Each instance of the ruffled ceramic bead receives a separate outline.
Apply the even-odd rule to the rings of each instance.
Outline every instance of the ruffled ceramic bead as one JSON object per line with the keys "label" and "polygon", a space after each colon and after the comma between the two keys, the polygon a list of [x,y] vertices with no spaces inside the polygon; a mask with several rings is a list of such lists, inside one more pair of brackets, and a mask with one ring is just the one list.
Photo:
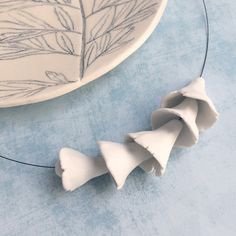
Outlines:
{"label": "ruffled ceramic bead", "polygon": [[59,161],[56,166],[56,172],[62,179],[63,187],[68,191],[72,191],[81,186],[90,180],[103,174],[110,173],[114,180],[118,189],[122,188],[129,174],[138,166],[148,172],[152,172],[158,175],[163,175],[167,165],[171,151],[174,146],[189,147],[195,144],[198,140],[200,131],[206,130],[212,126],[218,118],[218,114],[213,104],[207,95],[205,89],[205,82],[203,78],[198,78],[189,85],[179,91],[172,92],[163,99],[161,104],[161,108],[152,113],[152,123],[153,131],[147,131],[128,134],[124,144],[109,142],[99,142],[98,144],[101,151],[102,157],[92,158],[86,156],[81,153],[74,150],[65,148],[61,150]]}
{"label": "ruffled ceramic bead", "polygon": [[198,104],[198,111],[196,119],[196,124],[197,126],[199,131],[203,131],[211,127],[217,120],[219,115],[217,112],[213,103],[208,96],[205,89],[205,80],[201,77],[200,77],[195,80],[190,83],[190,84],[179,91],[176,91],[169,94],[165,97],[163,99],[161,103],[161,108],[171,108],[176,106],[181,103],[182,100],[186,98],[190,98],[196,100]]}

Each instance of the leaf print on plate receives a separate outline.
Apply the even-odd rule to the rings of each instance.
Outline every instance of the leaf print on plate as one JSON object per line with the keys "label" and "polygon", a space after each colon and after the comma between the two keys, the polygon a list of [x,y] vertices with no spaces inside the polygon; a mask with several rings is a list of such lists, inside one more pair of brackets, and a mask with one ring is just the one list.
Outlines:
{"label": "leaf print on plate", "polygon": [[80,87],[108,72],[118,65],[142,45],[156,27],[164,11],[167,0],[49,0],[10,0],[0,2],[0,80],[0,107],[5,107],[21,105],[43,101],[62,95]]}

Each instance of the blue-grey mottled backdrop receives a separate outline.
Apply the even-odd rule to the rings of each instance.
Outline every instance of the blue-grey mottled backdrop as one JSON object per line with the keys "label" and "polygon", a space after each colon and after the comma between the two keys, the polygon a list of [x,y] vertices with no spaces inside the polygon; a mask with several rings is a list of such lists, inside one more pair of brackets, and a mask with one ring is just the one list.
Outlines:
{"label": "blue-grey mottled backdrop", "polygon": [[[182,236],[216,236],[221,235],[232,236],[236,235],[236,109],[236,2],[231,0],[207,0],[211,27],[211,41],[208,64],[205,73],[208,91],[221,115],[219,122],[210,130],[202,135],[198,145],[190,149],[176,150],[172,156],[165,176],[159,179],[136,169],[129,178],[123,190],[117,191],[109,176],[105,176],[92,181],[80,189],[72,193],[64,193],[59,179],[54,175],[53,171],[30,168],[0,160],[0,235],[44,236],[77,235],[120,235],[124,236],[141,235]],[[47,164],[55,163],[59,149],[64,146],[78,149],[89,155],[98,155],[96,139],[122,141],[125,133],[150,129],[150,113],[159,106],[160,98],[170,91],[181,87],[199,75],[205,49],[204,16],[201,0],[169,0],[169,4],[159,27],[145,45],[125,62],[113,71],[102,78],[76,91],[57,99],[39,104],[0,110],[0,153],[24,161]]]}

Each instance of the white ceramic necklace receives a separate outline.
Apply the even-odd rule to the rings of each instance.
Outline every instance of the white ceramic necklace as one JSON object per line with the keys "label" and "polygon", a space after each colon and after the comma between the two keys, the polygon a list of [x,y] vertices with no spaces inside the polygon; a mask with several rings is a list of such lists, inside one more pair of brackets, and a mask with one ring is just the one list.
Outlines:
{"label": "white ceramic necklace", "polygon": [[109,142],[98,142],[101,151],[102,157],[92,158],[88,157],[77,151],[71,149],[65,148],[61,150],[59,160],[56,165],[56,167],[52,166],[36,165],[35,164],[22,162],[2,156],[1,158],[34,167],[55,169],[58,176],[62,178],[63,187],[68,191],[72,191],[81,186],[90,180],[103,174],[110,173],[114,180],[118,189],[122,188],[126,179],[133,169],[139,166],[145,171],[159,176],[164,174],[169,158],[171,152],[174,147],[189,147],[197,143],[199,137],[199,133],[211,127],[217,121],[218,114],[212,102],[207,95],[205,89],[205,82],[202,77],[205,67],[208,53],[209,41],[209,24],[207,11],[205,1],[203,0],[204,8],[206,14],[207,38],[206,51],[200,77],[193,81],[186,87],[178,91],[172,92],[163,99],[161,104],[161,108],[153,112],[152,117],[152,124],[153,130],[136,133],[128,134],[124,144]]}

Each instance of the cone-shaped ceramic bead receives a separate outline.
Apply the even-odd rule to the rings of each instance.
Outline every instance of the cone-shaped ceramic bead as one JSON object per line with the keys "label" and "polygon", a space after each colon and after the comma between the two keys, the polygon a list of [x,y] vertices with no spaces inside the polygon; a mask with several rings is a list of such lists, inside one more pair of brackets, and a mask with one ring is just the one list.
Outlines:
{"label": "cone-shaped ceramic bead", "polygon": [[56,172],[62,179],[63,186],[65,190],[70,191],[72,191],[81,186],[90,180],[94,178],[104,174],[108,172],[106,165],[103,159],[101,158],[90,158],[77,151],[71,149],[65,148],[60,151],[60,153],[59,162],[57,163],[56,168]]}
{"label": "cone-shaped ceramic bead", "polygon": [[162,174],[161,169],[162,171],[162,168],[158,162],[157,163],[156,159],[152,158],[153,159],[150,159],[146,161],[139,165],[141,166],[138,166],[146,172],[150,174],[154,174],[153,173],[157,176],[161,176]]}
{"label": "cone-shaped ceramic bead", "polygon": [[207,95],[205,88],[205,81],[204,79],[200,77],[193,81],[186,87],[178,91],[173,92],[168,95],[162,100],[161,107],[164,108],[172,108],[176,106],[180,103],[181,103],[184,98],[192,98],[197,100],[198,102],[198,114],[196,118],[196,123],[198,127],[199,131],[201,131],[205,130],[209,128],[215,123],[218,118],[218,114],[212,102]]}
{"label": "cone-shaped ceramic bead", "polygon": [[129,134],[129,137],[133,139],[137,143],[150,152],[153,157],[139,166],[141,167],[149,172],[151,171],[155,171],[156,175],[163,175],[165,171],[169,158],[172,149],[183,127],[183,122],[179,120],[172,120],[167,123],[156,130],[144,132],[134,133]]}
{"label": "cone-shaped ceramic bead", "polygon": [[188,147],[193,145],[197,142],[199,137],[199,133],[198,128],[196,124],[196,119],[198,111],[198,105],[196,100],[189,98],[185,98],[180,104],[173,108],[162,108],[152,113],[152,123],[153,129],[157,129],[159,128],[171,120],[176,119],[180,119],[182,120],[184,125],[182,130],[176,141],[175,146]]}
{"label": "cone-shaped ceramic bead", "polygon": [[152,156],[148,151],[137,144],[133,142],[131,143],[122,144],[110,142],[98,142],[99,146],[107,167],[108,168],[110,173],[115,181],[116,184],[118,189],[122,188],[129,174],[138,166],[143,162],[151,158],[152,158]]}

